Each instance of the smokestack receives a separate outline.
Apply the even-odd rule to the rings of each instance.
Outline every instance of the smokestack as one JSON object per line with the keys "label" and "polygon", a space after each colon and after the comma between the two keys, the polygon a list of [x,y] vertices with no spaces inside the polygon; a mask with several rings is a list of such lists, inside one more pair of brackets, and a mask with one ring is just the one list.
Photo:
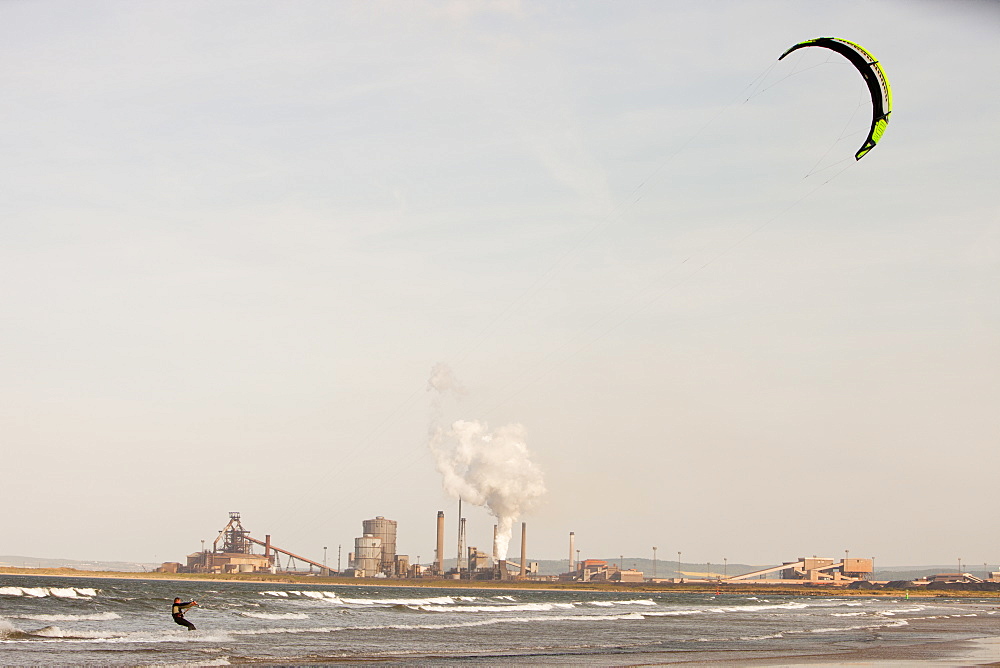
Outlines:
{"label": "smokestack", "polygon": [[493,544],[492,557],[495,564],[498,560],[497,541],[498,531],[498,526],[495,524],[493,528]]}
{"label": "smokestack", "polygon": [[462,515],[462,498],[459,496],[458,503],[458,532],[456,569],[460,576],[462,570],[462,566],[465,547],[465,519]]}
{"label": "smokestack", "polygon": [[575,532],[570,532],[569,537],[569,572],[572,572],[576,570],[575,563]]}
{"label": "smokestack", "polygon": [[269,559],[271,555],[271,548],[270,539],[271,537],[268,533],[265,537],[265,551],[264,556]]}
{"label": "smokestack", "polygon": [[526,522],[522,522],[521,543],[521,558],[520,575],[521,579],[526,578],[527,571],[526,554]]}
{"label": "smokestack", "polygon": [[437,543],[435,559],[435,568],[436,574],[440,575],[443,574],[444,533],[444,511],[438,511],[437,518]]}
{"label": "smokestack", "polygon": [[464,562],[467,571],[469,566],[466,551],[466,518],[462,517],[460,520],[459,547],[459,562],[457,566],[458,570],[461,571]]}

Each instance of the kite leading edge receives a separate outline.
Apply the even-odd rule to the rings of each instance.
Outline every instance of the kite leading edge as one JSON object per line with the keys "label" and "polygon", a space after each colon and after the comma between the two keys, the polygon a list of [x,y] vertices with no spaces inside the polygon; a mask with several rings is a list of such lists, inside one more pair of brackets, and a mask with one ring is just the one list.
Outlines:
{"label": "kite leading edge", "polygon": [[846,57],[859,71],[867,84],[871,95],[873,114],[871,129],[864,143],[855,155],[856,160],[859,160],[875,146],[882,136],[886,128],[892,108],[892,99],[891,90],[884,71],[878,61],[866,50],[857,44],[843,39],[830,37],[822,37],[801,42],[786,50],[779,58],[780,60],[797,49],[814,46],[830,49]]}

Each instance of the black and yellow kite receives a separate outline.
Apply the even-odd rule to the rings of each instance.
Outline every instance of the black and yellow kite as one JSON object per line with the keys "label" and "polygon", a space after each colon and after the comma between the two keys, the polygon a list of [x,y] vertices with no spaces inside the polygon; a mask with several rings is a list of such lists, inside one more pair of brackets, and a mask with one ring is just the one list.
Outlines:
{"label": "black and yellow kite", "polygon": [[892,95],[885,73],[877,60],[866,50],[857,44],[840,38],[822,37],[801,42],[791,47],[781,55],[780,60],[797,49],[814,46],[830,49],[846,57],[859,71],[867,84],[871,95],[873,114],[871,129],[864,143],[855,156],[858,161],[871,150],[881,138],[886,128],[892,108]]}

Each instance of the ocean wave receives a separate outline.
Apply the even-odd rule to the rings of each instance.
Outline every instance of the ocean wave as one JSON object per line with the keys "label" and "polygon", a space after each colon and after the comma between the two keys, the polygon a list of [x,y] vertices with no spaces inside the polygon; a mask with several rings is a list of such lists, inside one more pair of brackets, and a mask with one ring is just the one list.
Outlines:
{"label": "ocean wave", "polygon": [[108,621],[122,618],[114,612],[105,612],[103,613],[79,614],[23,614],[7,615],[8,617],[22,619],[27,619],[37,621]]}
{"label": "ocean wave", "polygon": [[216,659],[202,660],[192,663],[179,663],[157,664],[149,664],[154,667],[158,668],[198,668],[204,666],[227,666],[232,665],[228,659],[224,658],[218,658]]}
{"label": "ocean wave", "polygon": [[647,617],[660,617],[681,616],[703,614],[707,611],[703,610],[697,609],[678,609],[680,610],[656,611],[643,611],[641,614]]}
{"label": "ocean wave", "polygon": [[286,598],[301,597],[337,604],[356,606],[439,605],[452,605],[479,600],[479,597],[469,596],[447,596],[420,598],[397,599],[389,598],[345,598],[332,591],[302,590],[272,591],[259,592],[263,595]]}
{"label": "ocean wave", "polygon": [[14,638],[23,635],[23,631],[12,624],[4,618],[0,618],[0,640],[5,640]]}
{"label": "ocean wave", "polygon": [[0,596],[13,596],[39,598],[48,597],[50,596],[60,598],[92,598],[97,596],[97,590],[90,588],[31,587],[4,586],[0,588]]}
{"label": "ocean wave", "polygon": [[84,631],[76,630],[68,631],[56,626],[48,626],[32,631],[26,631],[27,635],[38,638],[61,639],[84,640],[97,640],[106,639],[113,637],[106,632],[94,631]]}
{"label": "ocean wave", "polygon": [[246,617],[271,620],[290,619],[307,619],[308,615],[304,613],[273,613],[251,612],[240,612],[239,614]]}
{"label": "ocean wave", "polygon": [[22,631],[18,629],[5,632],[0,624],[0,639],[9,640],[27,640],[37,642],[46,642],[96,644],[104,643],[113,644],[152,643],[208,643],[231,642],[232,638],[227,632],[214,630],[210,631],[163,630],[158,632],[141,631],[137,632],[119,632],[66,630],[57,626],[47,626],[33,631]]}
{"label": "ocean wave", "polygon": [[928,608],[924,606],[918,606],[920,605],[908,608],[903,608],[891,610],[880,610],[877,614],[885,616],[893,616],[897,614],[906,613],[920,612]]}
{"label": "ocean wave", "polygon": [[304,634],[311,633],[330,633],[346,631],[397,630],[409,631],[414,630],[443,630],[476,627],[512,623],[567,622],[620,621],[640,621],[645,619],[644,615],[636,612],[613,615],[582,615],[497,617],[470,621],[434,624],[400,624],[345,626],[313,627],[291,628],[292,627],[228,631],[232,635]]}
{"label": "ocean wave", "polygon": [[560,609],[572,609],[576,607],[574,603],[530,603],[532,604],[509,605],[499,604],[480,606],[463,605],[459,606],[449,605],[406,605],[410,609],[428,612],[443,612],[480,613],[487,612],[491,613],[498,612],[545,612]]}
{"label": "ocean wave", "polygon": [[413,599],[361,599],[345,598],[339,599],[344,603],[350,605],[370,605],[393,606],[397,605],[410,606],[437,605],[456,605],[461,601],[471,601],[478,600],[474,597],[459,597],[443,596],[441,597],[436,597]]}
{"label": "ocean wave", "polygon": [[732,606],[709,608],[706,610],[718,613],[739,612],[758,612],[770,610],[794,610],[808,608],[809,604],[798,602],[788,602],[788,603],[764,605],[752,605]]}

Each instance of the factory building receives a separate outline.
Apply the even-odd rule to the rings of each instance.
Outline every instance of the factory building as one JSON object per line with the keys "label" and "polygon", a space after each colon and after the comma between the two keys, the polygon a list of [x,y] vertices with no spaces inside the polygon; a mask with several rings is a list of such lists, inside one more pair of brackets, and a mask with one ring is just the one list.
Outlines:
{"label": "factory building", "polygon": [[[160,572],[199,573],[247,573],[292,571],[297,561],[308,565],[311,573],[313,567],[319,568],[321,572],[328,572],[324,565],[273,545],[269,533],[263,542],[251,536],[249,531],[242,526],[240,512],[231,512],[226,526],[222,529],[212,545],[211,550],[205,549],[188,555],[186,564],[175,562],[166,562],[156,570]],[[287,556],[286,567],[282,570],[279,555]],[[253,551],[255,546],[263,547],[263,554],[258,554]]]}
{"label": "factory building", "polygon": [[353,554],[353,568],[355,577],[373,577],[381,573],[382,553],[382,543],[381,538],[368,534],[361,537],[355,538],[355,548]]}
{"label": "factory building", "polygon": [[576,570],[559,575],[559,579],[564,580],[582,582],[605,582],[640,583],[644,581],[644,572],[633,569],[622,569],[619,565],[611,564],[604,560],[592,559],[584,559],[576,563]]}
{"label": "factory building", "polygon": [[[871,579],[874,571],[874,563],[872,559],[858,558],[848,558],[840,559],[811,557],[803,558],[793,562],[786,562],[780,565],[722,579],[721,582],[732,582],[753,579],[764,582],[777,584],[788,583],[804,583],[848,584],[852,582]],[[764,577],[775,573],[779,576],[773,579]]]}
{"label": "factory building", "polygon": [[396,540],[397,522],[378,515],[375,519],[363,520],[363,536],[355,538],[355,551],[349,555],[355,577],[372,577],[406,575],[409,569],[409,561],[407,555],[400,555],[402,560],[398,559],[396,553]]}
{"label": "factory building", "polygon": [[381,572],[388,576],[395,575],[397,571],[395,562],[396,554],[396,543],[397,521],[385,519],[382,515],[375,518],[363,521],[363,534],[379,538],[381,543],[381,560],[377,572]]}

